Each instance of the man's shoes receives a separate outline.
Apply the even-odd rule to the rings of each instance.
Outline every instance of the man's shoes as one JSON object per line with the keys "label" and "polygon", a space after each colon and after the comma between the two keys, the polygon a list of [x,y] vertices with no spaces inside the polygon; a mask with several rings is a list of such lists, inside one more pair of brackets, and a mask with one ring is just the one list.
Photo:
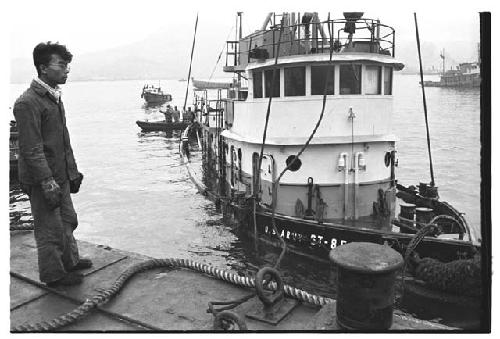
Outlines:
{"label": "man's shoes", "polygon": [[86,269],[92,267],[93,264],[91,260],[87,258],[80,258],[77,264],[73,267],[67,270],[68,271],[70,272],[78,270]]}
{"label": "man's shoes", "polygon": [[61,286],[67,286],[76,285],[81,283],[83,279],[83,275],[79,274],[80,273],[70,272],[72,273],[67,273],[61,278],[55,281],[47,283],[47,286],[53,288]]}

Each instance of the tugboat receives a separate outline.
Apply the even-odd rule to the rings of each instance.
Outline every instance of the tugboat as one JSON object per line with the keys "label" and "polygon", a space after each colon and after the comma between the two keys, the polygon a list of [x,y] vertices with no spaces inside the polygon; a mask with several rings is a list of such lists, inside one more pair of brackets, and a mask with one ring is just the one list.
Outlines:
{"label": "tugboat", "polygon": [[169,94],[164,93],[160,86],[156,87],[153,85],[144,85],[143,88],[141,95],[141,99],[143,97],[147,104],[161,104],[172,101],[172,96]]}
{"label": "tugboat", "polygon": [[[447,202],[439,200],[438,190],[433,181],[408,187],[398,184],[396,177],[397,158],[396,145],[397,138],[392,132],[393,72],[402,70],[404,65],[396,59],[395,30],[377,20],[364,18],[361,12],[344,13],[344,18],[321,21],[317,13],[298,13],[269,14],[260,30],[245,37],[240,37],[238,41],[228,41],[228,62],[223,71],[235,73],[235,85],[228,90],[227,99],[220,99],[202,123],[202,171],[197,169],[194,161],[186,163],[191,176],[200,189],[220,205],[225,216],[238,223],[238,229],[269,244],[286,246],[286,250],[325,261],[331,249],[352,242],[368,242],[388,245],[404,255],[409,272],[420,272],[419,279],[442,292],[467,293],[472,285],[481,286],[480,261],[474,261],[481,249],[462,214]],[[472,269],[463,290],[451,288],[445,278],[447,264],[456,268],[471,264]],[[438,265],[443,269],[432,277],[425,277],[425,265]],[[248,79],[248,87],[242,86],[243,79]],[[456,274],[460,269],[450,269]]]}
{"label": "tugboat", "polygon": [[460,63],[455,69],[445,70],[445,55],[444,49],[440,55],[443,61],[443,70],[441,74],[440,81],[425,81],[423,85],[430,87],[445,87],[468,88],[476,88],[480,86],[481,82],[480,65],[479,60],[475,62]]}

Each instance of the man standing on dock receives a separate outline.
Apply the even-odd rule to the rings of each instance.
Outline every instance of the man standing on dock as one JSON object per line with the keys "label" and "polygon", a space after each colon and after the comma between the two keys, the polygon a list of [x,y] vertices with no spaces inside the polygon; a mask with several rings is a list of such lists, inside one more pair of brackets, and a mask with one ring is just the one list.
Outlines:
{"label": "man standing on dock", "polygon": [[65,110],[61,98],[61,92],[58,85],[65,84],[70,69],[69,64],[73,57],[64,45],[48,42],[38,44],[33,50],[33,59],[38,75],[32,82],[30,86],[17,100],[13,109],[19,132],[19,180],[22,190],[29,195],[34,224],[34,234],[37,246],[39,274],[41,281],[52,287],[63,285],[73,285],[81,283],[83,276],[75,271],[91,267],[93,263],[88,259],[80,258],[76,241],[73,235],[78,223],[70,193],[78,193],[83,176],[78,170],[74,157],[66,124]]}

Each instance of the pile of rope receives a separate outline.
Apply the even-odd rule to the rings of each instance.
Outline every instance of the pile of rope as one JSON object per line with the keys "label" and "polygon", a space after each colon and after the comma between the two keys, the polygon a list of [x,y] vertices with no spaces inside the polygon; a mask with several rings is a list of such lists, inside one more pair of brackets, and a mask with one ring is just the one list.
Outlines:
{"label": "pile of rope", "polygon": [[459,259],[445,263],[433,258],[420,258],[418,254],[413,252],[425,236],[437,236],[441,232],[439,227],[434,222],[444,216],[437,216],[418,231],[408,245],[404,257],[404,264],[402,272],[402,286],[404,291],[404,280],[407,266],[411,263],[413,267],[413,274],[415,279],[423,281],[428,288],[454,294],[473,296],[477,296],[481,294],[481,262],[479,254],[475,255],[472,259]]}
{"label": "pile of rope", "polygon": [[[255,279],[247,276],[240,276],[234,273],[219,269],[209,265],[200,263],[187,259],[166,258],[168,259],[152,259],[134,265],[126,270],[121,274],[110,288],[101,291],[93,297],[86,299],[84,303],[72,311],[49,321],[44,321],[34,324],[25,324],[11,328],[11,332],[23,332],[34,331],[38,332],[47,331],[51,331],[68,325],[84,317],[89,314],[91,310],[104,304],[111,300],[119,291],[131,277],[137,273],[152,269],[169,267],[170,268],[186,268],[191,270],[209,275],[216,278],[239,286],[253,288],[255,287]],[[333,299],[318,296],[285,284],[284,288],[285,294],[300,301],[319,306],[334,302]],[[269,290],[276,290],[277,286],[276,283],[270,283]]]}
{"label": "pile of rope", "polygon": [[459,295],[472,296],[481,296],[481,265],[480,256],[476,255],[471,259],[460,259],[445,263],[432,258],[420,258],[416,253],[412,258],[416,266],[414,274],[416,279],[424,281],[427,287],[437,290]]}

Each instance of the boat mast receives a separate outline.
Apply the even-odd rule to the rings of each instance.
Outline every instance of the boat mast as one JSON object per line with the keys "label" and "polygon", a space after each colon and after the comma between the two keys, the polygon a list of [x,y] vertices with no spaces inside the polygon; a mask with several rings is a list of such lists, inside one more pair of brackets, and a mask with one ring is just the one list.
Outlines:
{"label": "boat mast", "polygon": [[197,28],[198,22],[198,13],[197,13],[194,31],[194,34],[192,47],[191,54],[190,63],[186,88],[185,98],[183,108],[184,113],[186,110],[186,105],[188,94],[189,85],[191,77],[191,70],[193,57],[195,45],[196,35]]}
{"label": "boat mast", "polygon": [[[240,45],[242,37],[242,13],[244,12],[237,12],[237,20],[236,27],[238,27],[238,20],[239,22],[239,28],[237,32],[236,33],[236,40],[240,43],[236,44],[240,50],[241,52],[241,47]],[[240,95],[241,81],[241,74],[239,71],[237,74],[238,96],[238,100]],[[237,55],[237,65],[241,64],[240,63],[240,58],[241,56],[239,52]]]}
{"label": "boat mast", "polygon": [[427,138],[428,153],[429,157],[431,179],[430,186],[433,187],[435,186],[433,167],[431,152],[429,128],[428,124],[427,109],[424,84],[422,63],[420,47],[420,43],[418,27],[416,13],[414,13],[414,17],[416,30],[416,34],[417,46],[419,58],[421,84],[423,99],[424,112],[426,128]]}
{"label": "boat mast", "polygon": [[440,58],[441,57],[443,61],[442,60],[443,65],[442,70],[443,68],[443,72],[442,72],[444,76],[445,70],[445,51],[443,47],[442,53],[440,54]]}

